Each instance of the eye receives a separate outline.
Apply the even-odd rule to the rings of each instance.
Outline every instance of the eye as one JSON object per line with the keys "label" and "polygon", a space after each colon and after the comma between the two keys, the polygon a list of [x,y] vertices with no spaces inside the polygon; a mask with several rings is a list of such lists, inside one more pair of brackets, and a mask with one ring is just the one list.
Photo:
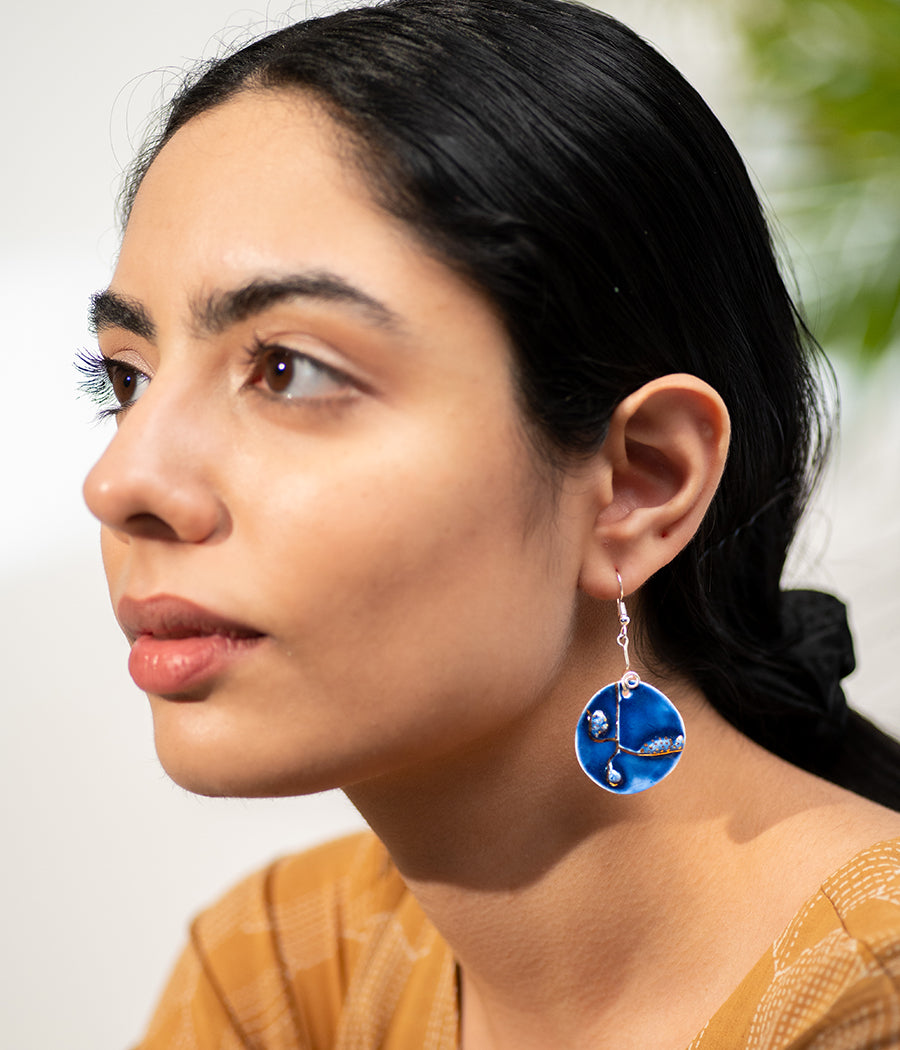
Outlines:
{"label": "eye", "polygon": [[79,385],[81,392],[87,395],[98,407],[98,418],[117,415],[134,404],[144,392],[149,384],[151,378],[134,366],[122,361],[87,352],[78,355],[76,367],[83,377]]}
{"label": "eye", "polygon": [[261,387],[267,392],[288,400],[311,400],[332,398],[348,391],[354,385],[346,375],[316,359],[298,351],[275,345],[258,344],[250,351],[253,364],[251,383]]}
{"label": "eye", "polygon": [[136,368],[114,361],[107,361],[107,370],[113,394],[121,407],[128,406],[137,400],[145,390],[150,378]]}

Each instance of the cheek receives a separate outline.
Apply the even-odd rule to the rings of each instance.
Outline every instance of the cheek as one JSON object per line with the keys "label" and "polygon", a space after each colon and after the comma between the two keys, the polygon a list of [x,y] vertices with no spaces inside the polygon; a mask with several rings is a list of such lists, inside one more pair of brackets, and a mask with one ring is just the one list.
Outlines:
{"label": "cheek", "polygon": [[304,676],[321,675],[321,688],[349,689],[353,681],[367,680],[368,689],[390,687],[391,694],[431,688],[438,695],[473,677],[517,678],[520,691],[522,672],[548,660],[570,616],[571,593],[561,582],[577,570],[559,564],[558,536],[548,518],[551,499],[518,441],[505,432],[481,443],[411,435],[394,443],[376,442],[368,455],[330,456],[328,469],[309,469],[277,487],[270,478],[276,499],[248,501],[236,522],[246,517],[245,547],[249,564],[255,562],[268,595],[266,606],[277,613],[272,633],[282,632]]}

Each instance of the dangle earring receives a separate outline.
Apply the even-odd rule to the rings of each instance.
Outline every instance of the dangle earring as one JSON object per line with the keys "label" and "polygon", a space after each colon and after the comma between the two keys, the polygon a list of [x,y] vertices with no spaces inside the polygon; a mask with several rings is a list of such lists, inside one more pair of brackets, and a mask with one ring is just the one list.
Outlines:
{"label": "dangle earring", "polygon": [[617,640],[624,652],[625,670],[622,678],[598,691],[586,705],[576,728],[575,745],[577,758],[586,775],[603,788],[617,794],[636,794],[653,786],[670,773],[680,759],[685,740],[684,724],[678,711],[668,698],[656,688],[642,682],[638,674],[630,668],[627,629],[630,620],[626,610],[621,576],[616,572],[620,592],[617,605],[620,628]]}

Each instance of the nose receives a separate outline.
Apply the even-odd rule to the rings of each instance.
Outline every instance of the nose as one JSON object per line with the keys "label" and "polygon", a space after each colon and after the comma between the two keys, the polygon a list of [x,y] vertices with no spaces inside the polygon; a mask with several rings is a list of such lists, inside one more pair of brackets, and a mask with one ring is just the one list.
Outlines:
{"label": "nose", "polygon": [[167,396],[154,379],[151,389],[127,412],[109,446],[86,478],[83,490],[88,509],[106,526],[121,536],[200,544],[225,534],[229,524],[227,509],[217,490],[215,465],[218,461],[215,429],[195,398]]}

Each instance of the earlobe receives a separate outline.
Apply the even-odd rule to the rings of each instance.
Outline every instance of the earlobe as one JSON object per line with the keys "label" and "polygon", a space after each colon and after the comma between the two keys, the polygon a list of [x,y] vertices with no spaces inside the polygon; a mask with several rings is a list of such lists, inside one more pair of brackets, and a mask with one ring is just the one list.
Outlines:
{"label": "earlobe", "polygon": [[615,571],[619,569],[631,592],[680,552],[697,530],[715,494],[726,460],[730,432],[728,410],[718,393],[704,381],[687,374],[671,374],[652,381],[622,400],[613,414],[607,438],[597,455],[605,461],[612,485],[597,502],[595,519],[580,578],[581,589],[598,599],[611,600],[615,595]]}

